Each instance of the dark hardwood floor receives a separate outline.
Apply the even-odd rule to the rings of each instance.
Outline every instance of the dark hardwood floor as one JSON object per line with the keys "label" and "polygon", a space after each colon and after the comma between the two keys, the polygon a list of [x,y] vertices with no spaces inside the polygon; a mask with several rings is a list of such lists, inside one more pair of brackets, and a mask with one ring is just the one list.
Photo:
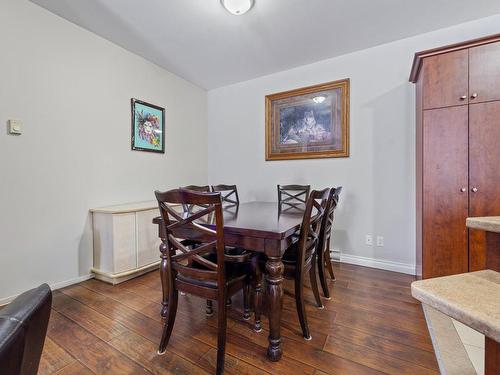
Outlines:
{"label": "dark hardwood floor", "polygon": [[[293,298],[293,283],[286,281],[282,328],[284,355],[280,362],[269,362],[266,356],[268,323],[264,316],[262,333],[254,333],[251,328],[251,322],[243,321],[241,296],[235,299],[229,313],[226,356],[226,374],[309,374],[313,375],[336,374],[439,374],[438,367],[420,304],[411,297],[409,285],[414,278],[408,275],[344,264],[335,264],[336,282],[328,281],[333,298],[325,303],[325,310],[315,308],[312,292],[308,289],[306,296],[309,305],[307,311],[313,340],[305,342],[302,338]],[[161,288],[158,272],[153,272],[114,287],[94,279],[54,292],[53,308],[39,374],[214,374],[216,356],[216,316],[205,317],[205,301],[191,296],[179,296],[179,310],[172,337],[165,356],[158,356],[156,352],[162,329],[160,314]]]}

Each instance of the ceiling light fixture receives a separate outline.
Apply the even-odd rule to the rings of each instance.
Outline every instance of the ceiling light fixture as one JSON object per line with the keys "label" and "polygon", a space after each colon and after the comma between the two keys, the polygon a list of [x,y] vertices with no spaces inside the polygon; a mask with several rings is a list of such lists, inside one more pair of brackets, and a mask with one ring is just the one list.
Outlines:
{"label": "ceiling light fixture", "polygon": [[224,8],[229,12],[234,15],[242,15],[249,11],[252,7],[254,4],[254,0],[221,0],[221,3]]}
{"label": "ceiling light fixture", "polygon": [[326,97],[324,96],[317,96],[311,99],[315,102],[315,103],[320,104],[325,101]]}

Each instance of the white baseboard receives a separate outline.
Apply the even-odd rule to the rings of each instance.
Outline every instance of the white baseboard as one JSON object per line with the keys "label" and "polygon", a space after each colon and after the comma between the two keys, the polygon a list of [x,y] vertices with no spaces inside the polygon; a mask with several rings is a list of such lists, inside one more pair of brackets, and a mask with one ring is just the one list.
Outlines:
{"label": "white baseboard", "polygon": [[[53,283],[49,285],[51,289],[51,290],[55,290],[59,289],[88,280],[89,279],[94,278],[94,274],[87,274],[89,275],[84,275],[76,278],[60,282]],[[0,298],[0,306],[6,305],[16,298],[16,297],[20,294],[8,297]]]}
{"label": "white baseboard", "polygon": [[378,259],[366,257],[352,255],[346,254],[342,254],[340,251],[332,250],[333,260],[340,261],[341,263],[345,263],[357,265],[379,269],[403,273],[413,275],[417,274],[416,273],[415,265]]}

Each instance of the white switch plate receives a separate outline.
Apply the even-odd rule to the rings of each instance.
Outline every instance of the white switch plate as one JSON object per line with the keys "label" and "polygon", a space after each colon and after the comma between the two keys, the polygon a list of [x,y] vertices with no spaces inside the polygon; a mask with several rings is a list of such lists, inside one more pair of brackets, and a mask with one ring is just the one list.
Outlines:
{"label": "white switch plate", "polygon": [[369,234],[365,236],[365,244],[367,245],[371,245],[369,246],[373,245],[373,239],[372,235]]}
{"label": "white switch plate", "polygon": [[10,119],[9,121],[8,119],[8,130],[9,134],[14,135],[21,135],[22,133],[22,125],[21,121],[17,120]]}
{"label": "white switch plate", "polygon": [[377,236],[376,240],[377,242],[377,246],[379,247],[383,247],[384,245],[384,237],[382,236]]}

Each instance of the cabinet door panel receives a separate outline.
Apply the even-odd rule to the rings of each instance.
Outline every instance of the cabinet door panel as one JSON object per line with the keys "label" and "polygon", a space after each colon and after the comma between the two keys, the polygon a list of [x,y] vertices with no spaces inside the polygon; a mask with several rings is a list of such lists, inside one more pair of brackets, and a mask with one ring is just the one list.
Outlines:
{"label": "cabinet door panel", "polygon": [[423,62],[423,105],[424,109],[429,109],[460,105],[464,105],[468,103],[468,49],[453,52],[425,58]]}
{"label": "cabinet door panel", "polygon": [[471,48],[469,51],[469,90],[470,102],[474,103],[497,100],[500,100],[500,42],[498,42]]}
{"label": "cabinet door panel", "polygon": [[[469,112],[469,163],[470,167],[469,178],[469,212],[470,216],[500,216],[500,101],[490,102],[470,105]],[[470,271],[484,269],[486,262],[486,237],[484,231],[469,230],[470,251]],[[477,192],[472,192],[472,189],[477,189]]]}
{"label": "cabinet door panel", "polygon": [[158,209],[136,212],[137,228],[137,258],[138,268],[160,260],[160,256],[159,247],[161,242],[158,237],[157,226],[151,222],[154,218],[160,215],[160,214]]}
{"label": "cabinet door panel", "polygon": [[464,106],[454,107],[424,111],[423,120],[423,250],[423,278],[434,277],[466,272],[468,268],[467,235],[465,221],[468,214],[468,107]]}
{"label": "cabinet door panel", "polygon": [[123,214],[113,214],[113,245],[114,267],[114,273],[124,272],[133,269],[137,267],[136,247],[135,224],[135,213],[125,213]]}

